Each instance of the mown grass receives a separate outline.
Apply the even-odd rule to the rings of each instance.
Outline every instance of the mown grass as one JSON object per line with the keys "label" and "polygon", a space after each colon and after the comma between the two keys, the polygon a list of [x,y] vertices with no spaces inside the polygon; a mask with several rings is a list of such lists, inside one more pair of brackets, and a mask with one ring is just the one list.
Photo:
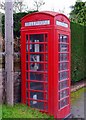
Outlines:
{"label": "mown grass", "polygon": [[31,108],[27,106],[21,104],[17,104],[12,107],[7,105],[3,105],[2,110],[2,118],[44,118],[45,119],[46,118],[50,120],[54,120],[54,118],[53,117],[48,115],[44,113],[42,113],[37,110]]}

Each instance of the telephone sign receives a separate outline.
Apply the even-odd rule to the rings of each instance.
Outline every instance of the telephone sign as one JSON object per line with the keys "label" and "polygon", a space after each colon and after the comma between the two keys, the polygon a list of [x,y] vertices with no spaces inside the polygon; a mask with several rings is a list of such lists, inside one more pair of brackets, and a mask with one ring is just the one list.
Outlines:
{"label": "telephone sign", "polygon": [[30,14],[21,19],[21,64],[22,80],[21,84],[22,92],[21,90],[22,96],[22,103],[27,105],[33,108],[38,109],[42,112],[49,113],[47,114],[52,115],[56,118],[65,118],[70,115],[70,80],[71,82],[70,73],[70,46],[71,42],[70,37],[70,22],[68,18],[64,15],[59,13],[46,11],[44,12],[38,12]]}

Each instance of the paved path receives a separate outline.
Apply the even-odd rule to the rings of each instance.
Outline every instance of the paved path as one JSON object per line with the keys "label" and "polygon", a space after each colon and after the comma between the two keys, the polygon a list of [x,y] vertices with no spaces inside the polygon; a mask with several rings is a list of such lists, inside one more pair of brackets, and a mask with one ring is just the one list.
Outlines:
{"label": "paved path", "polygon": [[86,105],[85,106],[86,92],[86,88],[81,88],[83,89],[80,89],[73,93],[73,96],[71,98],[72,102],[71,103],[71,112],[73,116],[73,118],[85,118],[85,120],[86,120],[86,118],[85,114],[86,116],[85,111],[86,113],[85,109]]}

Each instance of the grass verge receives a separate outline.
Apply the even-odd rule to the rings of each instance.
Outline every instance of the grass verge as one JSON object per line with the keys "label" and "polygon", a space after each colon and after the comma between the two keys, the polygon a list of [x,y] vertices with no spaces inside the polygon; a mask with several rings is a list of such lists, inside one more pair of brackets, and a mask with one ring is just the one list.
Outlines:
{"label": "grass verge", "polygon": [[3,105],[2,110],[2,118],[44,118],[45,119],[46,118],[50,120],[52,119],[53,120],[55,119],[53,117],[48,115],[44,113],[42,113],[37,110],[31,108],[27,106],[21,104],[17,104],[12,107],[7,105]]}

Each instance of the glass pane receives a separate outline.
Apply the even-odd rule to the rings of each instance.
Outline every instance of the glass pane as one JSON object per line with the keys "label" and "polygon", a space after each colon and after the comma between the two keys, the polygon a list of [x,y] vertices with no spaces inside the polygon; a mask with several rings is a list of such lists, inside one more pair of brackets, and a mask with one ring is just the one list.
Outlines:
{"label": "glass pane", "polygon": [[68,46],[64,44],[60,44],[60,46],[59,51],[62,52],[67,52],[68,50]]}
{"label": "glass pane", "polygon": [[66,80],[59,83],[59,88],[60,90],[64,88],[68,87],[68,81]]}
{"label": "glass pane", "polygon": [[58,73],[60,74],[60,80],[67,79],[68,77],[68,71],[66,71]]}
{"label": "glass pane", "polygon": [[63,42],[67,43],[68,41],[68,36],[64,35],[61,35],[60,33],[59,39],[60,37],[59,42]]}
{"label": "glass pane", "polygon": [[30,35],[30,42],[44,42],[44,34],[33,34],[35,35]]}
{"label": "glass pane", "polygon": [[60,65],[60,70],[67,70],[68,68],[68,63],[66,62],[58,64]]}
{"label": "glass pane", "polygon": [[44,81],[44,74],[38,73],[30,72],[30,80],[39,80]]}
{"label": "glass pane", "polygon": [[68,59],[68,54],[66,53],[60,53],[59,61],[67,61]]}
{"label": "glass pane", "polygon": [[67,105],[68,103],[68,98],[66,98],[61,101],[60,102],[60,106],[59,107],[61,108]]}
{"label": "glass pane", "polygon": [[68,96],[68,90],[66,89],[67,90],[63,90],[58,94],[60,95],[59,98],[60,99],[65,97]]}
{"label": "glass pane", "polygon": [[37,90],[44,90],[44,84],[39,82],[30,82],[30,89]]}
{"label": "glass pane", "polygon": [[45,61],[44,60],[44,55],[42,54],[31,54],[30,57],[30,61],[35,62]]}
{"label": "glass pane", "polygon": [[44,110],[44,103],[43,102],[39,102],[34,100],[35,101],[30,101],[30,107],[35,108],[42,110]]}

